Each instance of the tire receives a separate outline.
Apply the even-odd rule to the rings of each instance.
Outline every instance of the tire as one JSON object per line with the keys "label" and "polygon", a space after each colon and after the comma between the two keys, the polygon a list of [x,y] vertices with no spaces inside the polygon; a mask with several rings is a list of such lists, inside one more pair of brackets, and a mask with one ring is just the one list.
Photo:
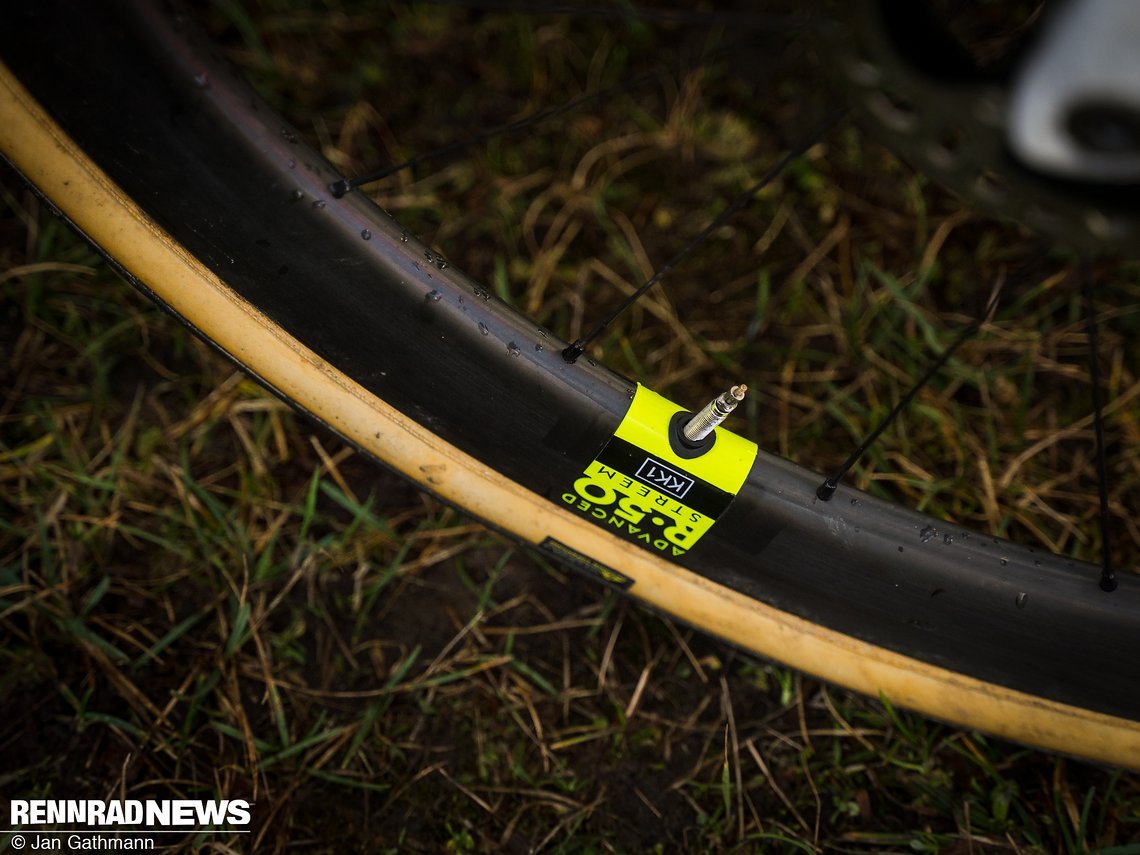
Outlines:
{"label": "tire", "polygon": [[1140,769],[1140,683],[1104,651],[1127,651],[1140,633],[1140,579],[1126,573],[1112,595],[1099,590],[1095,568],[929,518],[844,487],[829,504],[815,499],[819,476],[761,450],[727,510],[692,548],[667,555],[622,538],[563,499],[624,421],[637,385],[585,359],[569,366],[559,355],[565,345],[451,267],[358,193],[334,200],[327,187],[340,176],[275,116],[178,14],[132,6],[112,12],[49,2],[7,5],[0,31],[0,148],[8,161],[131,280],[272,390],[419,486],[522,542],[620,586],[649,605],[740,646],[843,686],[952,722],[1057,751]]}

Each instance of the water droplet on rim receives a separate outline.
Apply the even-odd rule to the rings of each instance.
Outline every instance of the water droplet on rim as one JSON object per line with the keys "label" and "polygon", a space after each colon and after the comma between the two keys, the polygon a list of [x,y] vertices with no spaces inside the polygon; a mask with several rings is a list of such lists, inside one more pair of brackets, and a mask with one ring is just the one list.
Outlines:
{"label": "water droplet on rim", "polygon": [[935,537],[936,531],[934,527],[928,524],[920,533],[920,538],[923,543],[928,543]]}
{"label": "water droplet on rim", "polygon": [[520,356],[521,350],[516,343],[512,341],[507,346],[507,352],[509,356],[516,357]]}
{"label": "water droplet on rim", "polygon": [[1021,609],[1025,608],[1027,601],[1029,595],[1025,592],[1021,592],[1016,596],[1015,603],[1017,608]]}
{"label": "water droplet on rim", "polygon": [[536,352],[541,352],[543,349],[543,345],[540,343],[535,343],[534,348]]}
{"label": "water droplet on rim", "polygon": [[363,229],[360,234],[362,238],[366,241],[370,240],[373,234],[367,229]]}
{"label": "water droplet on rim", "polygon": [[486,324],[481,321],[478,326],[480,333],[485,336],[489,334],[489,330]]}
{"label": "water droplet on rim", "polygon": [[403,232],[401,235],[400,240],[403,244],[408,242],[408,236],[407,232]]}
{"label": "water droplet on rim", "polygon": [[312,207],[316,209],[322,209],[326,207],[325,201],[321,200],[316,200],[312,203]]}
{"label": "water droplet on rim", "polygon": [[953,543],[953,536],[949,533],[944,533],[943,540],[944,544],[949,545]]}
{"label": "water droplet on rim", "polygon": [[291,192],[290,197],[291,201],[298,201],[302,199],[304,194],[300,189],[296,189]]}
{"label": "water droplet on rim", "polygon": [[441,300],[442,296],[441,292],[433,289],[425,294],[425,302],[438,302]]}
{"label": "water droplet on rim", "polygon": [[1000,561],[1001,566],[1007,566],[1009,561],[1005,558],[1001,558]]}
{"label": "water droplet on rim", "polygon": [[195,75],[193,79],[196,86],[204,89],[209,88],[210,82],[208,73],[203,71]]}

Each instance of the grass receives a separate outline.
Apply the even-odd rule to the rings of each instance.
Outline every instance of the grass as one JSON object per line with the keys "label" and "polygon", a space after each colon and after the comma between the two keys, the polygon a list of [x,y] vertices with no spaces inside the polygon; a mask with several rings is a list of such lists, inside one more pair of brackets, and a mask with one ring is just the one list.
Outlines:
{"label": "grass", "polygon": [[[283,407],[130,289],[7,175],[0,224],[0,638],[0,792],[5,797],[246,797],[256,802],[251,839],[179,841],[184,851],[553,851],[1140,852],[1140,781],[1133,775],[1053,757],[930,721],[739,654],[545,563],[414,491]],[[595,354],[691,404],[739,377],[757,391],[740,420],[763,445],[822,469],[835,464],[984,303],[990,286],[1030,251],[1030,236],[971,213],[845,124],[734,220],[610,332]],[[567,338],[573,336],[647,276],[762,171],[805,118],[805,82],[780,77],[760,105],[738,76],[714,68],[679,76],[475,151],[463,161],[391,179],[373,192],[409,229]],[[346,170],[410,155],[451,139],[457,127],[498,124],[531,103],[559,101],[586,80],[600,86],[694,48],[692,32],[633,23],[491,16],[409,5],[382,19],[333,3],[329,19],[288,3],[246,8],[219,2],[204,13],[265,92]],[[1033,283],[1005,295],[1004,308],[858,467],[858,484],[937,514],[1093,560],[1097,556],[1083,311],[1062,258]],[[1098,267],[1112,455],[1111,494],[1120,566],[1135,566],[1136,449],[1136,267],[1105,261]],[[476,71],[488,85],[460,91],[455,80]]]}

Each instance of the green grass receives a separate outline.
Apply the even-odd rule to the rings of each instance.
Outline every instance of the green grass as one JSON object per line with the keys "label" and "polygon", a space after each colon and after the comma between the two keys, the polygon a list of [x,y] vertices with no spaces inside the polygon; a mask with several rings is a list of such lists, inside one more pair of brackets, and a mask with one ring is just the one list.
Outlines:
{"label": "green grass", "polygon": [[[0,789],[4,797],[190,797],[218,793],[255,800],[253,840],[221,841],[244,851],[865,852],[1140,852],[1140,781],[1136,776],[1042,754],[930,721],[736,653],[524,552],[421,495],[290,412],[133,291],[6,174],[0,229]],[[846,125],[731,222],[606,336],[594,355],[691,405],[737,379],[756,390],[739,421],[766,447],[823,469],[836,464],[985,302],[991,285],[1030,251],[1028,236],[969,212]],[[604,103],[432,169],[392,178],[373,192],[408,229],[566,338],[576,335],[700,229],[766,168],[781,144],[776,128],[804,121],[806,83],[780,79],[758,100],[738,77],[714,68]],[[465,126],[484,127],[655,63],[652,51],[683,46],[686,33],[646,25],[486,16],[402,4],[390,19],[331,3],[331,18],[284,2],[246,8],[220,3],[205,12],[266,92],[336,162],[361,168],[432,148]],[[860,486],[948,518],[1095,560],[1098,555],[1083,313],[1062,259],[1039,281],[1005,297],[1001,314],[967,345],[853,474]],[[1109,427],[1118,562],[1135,565],[1137,362],[1137,268],[1105,261],[1100,269],[1107,398],[1118,402]],[[488,82],[473,91],[455,86],[473,68]]]}

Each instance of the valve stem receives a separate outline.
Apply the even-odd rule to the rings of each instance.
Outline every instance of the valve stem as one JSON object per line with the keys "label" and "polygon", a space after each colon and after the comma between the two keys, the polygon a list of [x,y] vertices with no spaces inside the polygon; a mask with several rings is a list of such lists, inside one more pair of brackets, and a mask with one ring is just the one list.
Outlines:
{"label": "valve stem", "polygon": [[733,387],[728,391],[715,398],[689,420],[682,429],[685,439],[691,442],[698,442],[706,438],[716,427],[720,425],[744,398],[747,390],[747,385],[741,384]]}

